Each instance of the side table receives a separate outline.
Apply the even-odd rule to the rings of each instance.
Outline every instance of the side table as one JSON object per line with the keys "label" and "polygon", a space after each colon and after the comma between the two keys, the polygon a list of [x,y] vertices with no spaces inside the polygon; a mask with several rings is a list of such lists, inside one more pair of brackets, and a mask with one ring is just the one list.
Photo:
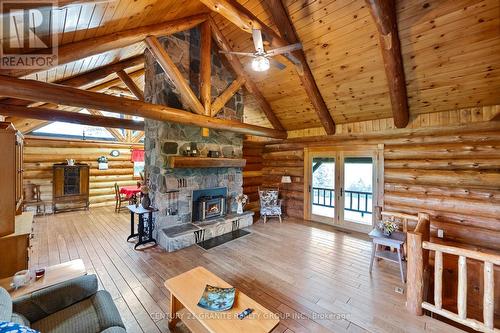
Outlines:
{"label": "side table", "polygon": [[[402,282],[405,283],[405,275],[403,265],[402,256],[403,246],[406,240],[406,233],[398,231],[393,232],[390,236],[383,235],[383,232],[376,228],[369,233],[369,237],[371,237],[373,242],[371,259],[369,271],[372,272],[373,263],[375,258],[378,258],[394,262],[399,264],[400,271],[401,277]],[[389,250],[382,249],[385,245],[386,246],[393,248],[395,248],[397,252],[395,253]],[[380,250],[379,246],[382,247]]]}
{"label": "side table", "polygon": [[[127,207],[131,214],[131,232],[130,236],[128,236],[127,240],[128,242],[131,238],[138,237],[138,241],[134,248],[135,250],[138,246],[153,242],[157,245],[157,241],[153,237],[154,222],[153,221],[153,212],[159,211],[154,208],[145,209],[140,204],[137,208],[136,205],[128,205]],[[138,216],[138,229],[136,234],[135,230],[135,220],[134,216],[137,214]],[[145,218],[144,214],[147,214],[147,217]]]}
{"label": "side table", "polygon": [[38,279],[32,281],[28,284],[17,289],[11,288],[12,277],[6,278],[0,280],[0,286],[7,290],[13,299],[54,285],[75,278],[82,276],[87,274],[83,261],[79,259],[74,260],[51,266],[46,267],[44,276]]}

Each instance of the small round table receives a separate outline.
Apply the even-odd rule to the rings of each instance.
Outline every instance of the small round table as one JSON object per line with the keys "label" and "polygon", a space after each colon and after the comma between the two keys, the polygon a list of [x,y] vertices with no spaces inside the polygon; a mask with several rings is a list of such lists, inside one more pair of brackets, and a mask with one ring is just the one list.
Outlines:
{"label": "small round table", "polygon": [[126,186],[120,187],[120,194],[124,194],[126,197],[130,199],[130,203],[134,205],[137,201],[137,193],[138,195],[141,191],[142,190],[135,185],[130,185],[132,186]]}

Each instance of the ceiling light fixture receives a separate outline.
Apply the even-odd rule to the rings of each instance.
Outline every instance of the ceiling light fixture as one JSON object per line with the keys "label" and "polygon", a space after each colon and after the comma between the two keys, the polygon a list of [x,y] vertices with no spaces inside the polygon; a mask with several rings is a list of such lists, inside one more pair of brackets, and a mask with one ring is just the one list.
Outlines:
{"label": "ceiling light fixture", "polygon": [[270,63],[269,59],[264,56],[256,56],[252,61],[252,69],[255,71],[260,72],[267,71],[270,67]]}

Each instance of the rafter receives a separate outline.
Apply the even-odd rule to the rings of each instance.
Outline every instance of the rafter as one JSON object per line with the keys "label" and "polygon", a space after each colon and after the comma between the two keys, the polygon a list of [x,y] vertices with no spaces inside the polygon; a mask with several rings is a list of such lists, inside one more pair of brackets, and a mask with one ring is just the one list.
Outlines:
{"label": "rafter", "polygon": [[[148,35],[159,36],[168,35],[189,29],[206,20],[207,14],[201,14],[188,17],[152,25],[144,26],[84,40],[63,45],[58,48],[57,65],[66,64],[81,59],[131,45],[143,41]],[[40,69],[0,69],[0,74],[16,77],[23,77],[33,73],[40,72]],[[48,68],[42,69],[47,70]]]}
{"label": "rafter", "polygon": [[409,116],[408,101],[403,63],[399,38],[398,33],[396,9],[394,0],[365,0],[378,29],[381,48],[387,80],[389,87],[389,91],[395,127],[402,128],[407,127],[409,120]]}
{"label": "rafter", "polygon": [[[117,139],[117,141],[121,142],[125,142],[126,141],[124,137],[120,132],[119,129],[109,127],[105,127],[106,130]],[[98,116],[103,116],[102,112],[98,110],[90,109],[86,109],[88,110],[90,114]]]}
{"label": "rafter", "polygon": [[239,76],[213,101],[211,109],[211,116],[213,117],[217,115],[224,106],[234,95],[245,83],[245,77]]}
{"label": "rafter", "polygon": [[90,115],[76,112],[63,111],[55,109],[34,107],[17,106],[0,103],[0,115],[18,116],[31,119],[45,120],[52,122],[58,121],[63,122],[105,127],[113,130],[117,128],[124,128],[136,130],[144,130],[144,122],[111,117],[105,117],[100,113],[89,110]]}
{"label": "rafter", "polygon": [[127,87],[130,91],[137,99],[142,101],[144,100],[144,96],[142,91],[131,78],[124,70],[120,70],[116,72],[116,74],[120,79]]}
{"label": "rafter", "polygon": [[221,119],[198,115],[181,110],[161,105],[147,103],[136,100],[132,100],[54,84],[46,83],[38,81],[18,79],[5,76],[0,76],[0,90],[4,96],[71,106],[82,107],[142,117],[157,120],[230,131],[238,133],[277,138],[281,139],[287,137],[286,131],[267,128],[243,123],[238,121]]}
{"label": "rafter", "polygon": [[[299,60],[302,65],[301,69],[303,72],[299,76],[303,86],[327,134],[332,135],[335,133],[335,123],[321,94],[306,59],[304,51],[302,49],[294,52],[295,57]],[[275,23],[281,35],[286,41],[287,43],[292,44],[300,42],[285,8],[282,0],[269,0],[265,2],[273,17]]]}
{"label": "rafter", "polygon": [[[225,54],[227,59],[234,71],[237,75],[243,77],[245,80],[245,86],[248,91],[254,96],[260,107],[273,127],[278,130],[285,130],[280,121],[274,113],[270,105],[264,97],[256,85],[249,76],[244,70],[242,65],[238,58],[229,54]],[[211,18],[209,19],[211,26],[213,36],[220,49],[227,51],[231,51],[230,45]]]}
{"label": "rafter", "polygon": [[183,100],[190,108],[194,112],[201,115],[204,114],[204,108],[190,87],[188,83],[156,37],[152,36],[148,36],[145,40],[148,47],[158,63],[173,82],[180,94]]}

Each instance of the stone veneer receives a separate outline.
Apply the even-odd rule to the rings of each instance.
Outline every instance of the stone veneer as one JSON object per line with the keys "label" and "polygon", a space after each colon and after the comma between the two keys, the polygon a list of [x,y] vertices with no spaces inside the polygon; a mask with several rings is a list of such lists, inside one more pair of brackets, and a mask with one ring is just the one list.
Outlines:
{"label": "stone veneer", "polygon": [[[243,136],[232,132],[211,130],[209,137],[202,137],[200,127],[189,126],[146,119],[145,124],[145,169],[150,181],[150,194],[154,206],[159,209],[156,221],[157,231],[165,227],[181,223],[190,223],[192,216],[191,196],[193,190],[218,187],[228,187],[228,201],[227,206],[232,213],[237,209],[233,197],[242,192],[242,170],[238,168],[215,168],[169,169],[166,164],[169,156],[180,155],[191,142],[195,142],[202,156],[206,156],[209,150],[216,150],[226,157],[242,157]],[[198,27],[188,31],[158,39],[191,86],[194,92],[199,95],[199,48],[200,40]],[[184,102],[171,81],[154,59],[150,52],[145,51],[145,98],[147,102],[188,110],[190,109]],[[213,48],[212,53],[212,98],[218,96],[234,79],[232,73],[225,68],[220,59],[220,55]],[[226,119],[243,120],[243,98],[240,91],[228,102],[218,116]],[[178,201],[178,215],[167,215],[167,208],[175,208]],[[168,192],[179,190],[174,194]]]}

